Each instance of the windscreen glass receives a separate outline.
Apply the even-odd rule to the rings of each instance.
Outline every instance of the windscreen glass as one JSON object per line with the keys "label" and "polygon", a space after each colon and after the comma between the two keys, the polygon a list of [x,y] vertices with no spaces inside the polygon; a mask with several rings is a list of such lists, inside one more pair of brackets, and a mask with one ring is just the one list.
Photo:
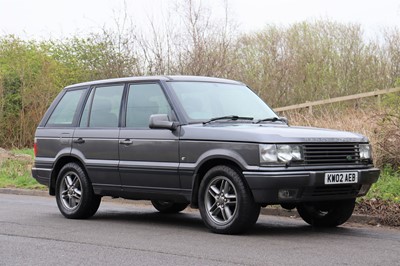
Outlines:
{"label": "windscreen glass", "polygon": [[207,121],[213,118],[225,116],[229,116],[250,117],[256,120],[274,117],[278,117],[276,115],[267,104],[262,101],[256,94],[247,87],[243,85],[221,83],[203,82],[170,82],[171,86],[182,106],[189,123]]}

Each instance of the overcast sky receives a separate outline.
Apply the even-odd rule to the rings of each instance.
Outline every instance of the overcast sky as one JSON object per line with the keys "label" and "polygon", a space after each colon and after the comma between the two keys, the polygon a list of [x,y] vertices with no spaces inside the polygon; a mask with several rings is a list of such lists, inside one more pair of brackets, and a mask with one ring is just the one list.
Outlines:
{"label": "overcast sky", "polygon": [[[328,19],[341,22],[351,22],[360,23],[369,35],[387,27],[400,27],[400,0],[226,0],[230,8],[230,13],[239,24],[241,31],[251,31],[258,30],[270,22],[280,25],[287,25],[299,21],[319,19]],[[118,12],[124,9],[124,0],[0,0],[0,35],[13,34],[23,38],[60,38],[98,30],[104,26],[109,26],[113,24],[112,20]],[[126,0],[128,15],[133,17],[135,21],[146,21],[150,17],[158,16],[161,9],[166,9],[171,6],[171,2],[178,2],[181,0]],[[217,16],[224,0],[203,0],[204,5],[212,9]]]}

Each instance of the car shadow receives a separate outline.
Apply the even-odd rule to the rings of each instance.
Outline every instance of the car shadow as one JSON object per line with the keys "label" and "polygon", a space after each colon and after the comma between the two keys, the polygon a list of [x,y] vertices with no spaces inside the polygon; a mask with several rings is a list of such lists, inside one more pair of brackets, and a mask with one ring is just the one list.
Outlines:
{"label": "car shadow", "polygon": [[[193,211],[174,214],[163,214],[149,208],[129,211],[123,210],[106,210],[100,211],[89,220],[101,222],[110,222],[134,225],[150,225],[160,227],[179,228],[180,230],[184,229],[209,232],[209,231],[204,224],[198,212],[193,212]],[[333,228],[318,228],[310,226],[297,219],[269,216],[263,216],[250,230],[240,235],[247,236],[272,236],[276,237],[283,236],[298,236],[326,234],[354,235],[354,228],[339,227]],[[272,218],[270,222],[265,217]]]}
{"label": "car shadow", "polygon": [[350,228],[339,227],[329,228],[320,228],[311,226],[307,224],[286,224],[286,223],[282,225],[274,223],[268,223],[262,222],[264,223],[258,223],[246,233],[247,235],[270,236],[275,236],[273,237],[290,235],[293,236],[315,235],[324,234],[347,234],[354,230]]}
{"label": "car shadow", "polygon": [[121,223],[128,223],[138,225],[153,225],[169,227],[179,227],[180,229],[185,228],[205,231],[207,230],[203,222],[199,216],[193,213],[187,213],[185,212],[173,214],[165,214],[155,211],[141,211],[133,210],[131,211],[101,211],[94,216],[89,220],[102,221],[111,221]]}

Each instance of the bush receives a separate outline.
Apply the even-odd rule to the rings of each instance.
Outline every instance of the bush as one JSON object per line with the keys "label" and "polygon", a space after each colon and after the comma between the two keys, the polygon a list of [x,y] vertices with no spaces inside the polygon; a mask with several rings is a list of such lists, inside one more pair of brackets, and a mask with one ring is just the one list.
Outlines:
{"label": "bush", "polygon": [[382,120],[379,122],[375,132],[377,141],[376,146],[377,151],[380,155],[379,162],[382,165],[391,165],[397,169],[400,165],[400,95],[394,94],[384,96],[386,97],[383,99],[384,111],[380,116]]}
{"label": "bush", "polygon": [[[205,75],[229,78],[245,82],[262,98],[272,106],[278,107],[379,89],[393,87],[400,76],[400,30],[396,28],[384,33],[384,38],[368,41],[364,37],[361,25],[340,23],[329,21],[320,21],[296,23],[286,28],[268,24],[264,30],[248,34],[238,34],[227,13],[224,20],[211,19],[211,9],[204,8],[193,1],[188,1],[170,15],[165,27],[159,27],[149,20],[150,29],[139,30],[124,20],[117,20],[116,30],[104,29],[100,32],[58,41],[26,41],[13,36],[0,36],[0,129],[0,142],[3,147],[12,148],[31,147],[36,126],[53,99],[64,86],[74,83],[90,80],[135,75],[151,75],[180,74]],[[385,117],[384,132],[377,137],[390,140],[394,130],[398,125],[398,118],[391,114]],[[380,147],[384,152],[394,154],[399,152],[390,150],[392,143],[380,143]],[[387,158],[388,163],[396,164],[396,158]]]}

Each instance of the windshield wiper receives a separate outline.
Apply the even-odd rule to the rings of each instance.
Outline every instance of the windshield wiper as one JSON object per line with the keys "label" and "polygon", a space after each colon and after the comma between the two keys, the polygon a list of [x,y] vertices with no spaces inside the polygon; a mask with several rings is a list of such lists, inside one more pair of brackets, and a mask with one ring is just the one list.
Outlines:
{"label": "windshield wiper", "polygon": [[245,117],[234,115],[229,115],[231,116],[226,116],[216,117],[209,120],[205,122],[203,122],[203,124],[207,124],[214,121],[221,120],[234,120],[232,121],[241,120],[252,120],[255,118],[251,117]]}
{"label": "windshield wiper", "polygon": [[285,123],[287,122],[283,119],[278,117],[269,117],[271,118],[260,119],[255,122],[255,124],[257,124],[263,122],[273,122],[280,121]]}

